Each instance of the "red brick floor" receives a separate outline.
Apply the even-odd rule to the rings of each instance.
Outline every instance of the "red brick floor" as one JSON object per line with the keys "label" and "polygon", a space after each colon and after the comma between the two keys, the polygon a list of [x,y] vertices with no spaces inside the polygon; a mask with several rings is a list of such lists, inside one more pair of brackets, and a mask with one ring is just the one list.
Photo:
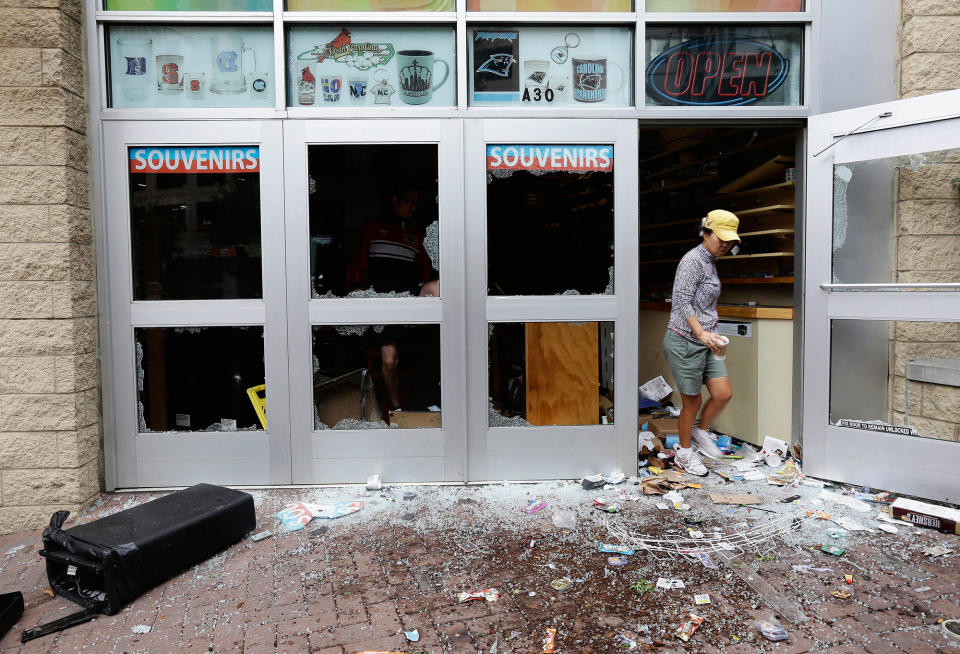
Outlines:
{"label": "red brick floor", "polygon": [[[557,507],[572,496],[580,504],[578,529],[563,534],[552,526],[549,509],[527,517],[517,506],[491,508],[491,496],[478,487],[395,487],[378,496],[352,490],[368,502],[369,511],[322,524],[316,521],[300,532],[287,532],[274,518],[282,502],[319,497],[326,489],[280,489],[256,492],[260,530],[271,529],[275,536],[254,544],[248,538],[144,595],[117,613],[20,646],[20,631],[78,610],[75,604],[48,594],[38,531],[0,537],[0,592],[22,590],[27,607],[21,622],[0,640],[0,654],[55,652],[312,652],[346,654],[367,650],[407,652],[541,652],[544,628],[558,628],[558,652],[625,651],[612,640],[622,628],[637,633],[645,652],[709,652],[960,653],[960,648],[941,637],[937,619],[960,616],[960,568],[957,554],[931,559],[919,552],[920,546],[936,543],[960,549],[960,538],[918,528],[893,536],[880,533],[846,538],[847,553],[837,558],[809,549],[820,534],[814,531],[774,547],[774,561],[743,557],[714,571],[686,561],[657,561],[637,555],[628,568],[610,568],[596,548],[604,520],[645,521],[645,530],[677,531],[686,527],[675,512],[655,509],[660,497],[642,497],[613,517],[590,509],[592,493],[555,483],[528,487],[520,494],[543,497]],[[801,622],[780,619],[791,635],[787,641],[773,644],[756,635],[754,619],[778,614],[742,575],[742,564],[757,565],[755,574],[807,619]],[[686,590],[658,591],[638,597],[629,587],[638,575],[650,579],[676,576],[687,580]],[[87,521],[154,496],[104,495],[101,505],[80,518]],[[687,645],[671,633],[691,610],[707,619]],[[699,518],[722,526],[731,520],[731,509],[703,502],[692,509]],[[457,604],[457,592],[498,587],[500,601]],[[834,570],[810,575],[798,573],[791,566],[807,561]],[[577,578],[574,588],[558,593],[548,583],[567,574]],[[693,606],[692,593],[710,593],[710,605]],[[829,592],[842,587],[854,592],[850,600],[835,599]],[[467,539],[481,547],[469,556],[458,546]],[[777,498],[797,489],[770,489],[770,507]],[[419,505],[403,501],[402,492],[417,491]],[[420,641],[409,643],[403,630],[417,628]],[[417,519],[405,521],[401,516],[414,506]],[[842,583],[844,573],[856,575],[852,587]],[[565,497],[550,500],[553,489],[561,489]],[[134,633],[137,625],[150,627],[149,634]],[[504,511],[515,512],[520,518],[504,520]],[[330,527],[323,533],[310,533],[319,526]],[[456,501],[476,497],[476,504]]]}

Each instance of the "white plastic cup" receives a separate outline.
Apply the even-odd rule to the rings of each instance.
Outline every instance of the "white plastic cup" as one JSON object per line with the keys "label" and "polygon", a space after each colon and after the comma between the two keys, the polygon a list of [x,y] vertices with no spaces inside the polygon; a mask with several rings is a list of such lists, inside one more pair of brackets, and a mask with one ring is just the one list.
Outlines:
{"label": "white plastic cup", "polygon": [[718,334],[717,338],[721,343],[721,350],[720,354],[713,353],[714,358],[721,361],[725,360],[727,355],[727,347],[730,343],[729,338]]}

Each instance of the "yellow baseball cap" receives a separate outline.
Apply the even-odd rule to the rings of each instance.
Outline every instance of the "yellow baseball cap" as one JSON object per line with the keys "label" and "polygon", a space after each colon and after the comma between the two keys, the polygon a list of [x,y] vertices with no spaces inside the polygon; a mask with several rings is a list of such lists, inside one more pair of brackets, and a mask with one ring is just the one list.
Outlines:
{"label": "yellow baseball cap", "polygon": [[739,225],[739,220],[735,214],[725,210],[719,209],[710,211],[707,215],[703,224],[703,227],[711,230],[721,241],[740,241],[741,239],[737,233],[737,229]]}

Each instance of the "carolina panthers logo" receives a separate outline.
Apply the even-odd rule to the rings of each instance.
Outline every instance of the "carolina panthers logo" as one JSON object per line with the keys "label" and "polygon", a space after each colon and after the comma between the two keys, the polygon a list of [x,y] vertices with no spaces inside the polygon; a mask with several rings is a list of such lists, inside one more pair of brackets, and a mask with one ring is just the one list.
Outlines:
{"label": "carolina panthers logo", "polygon": [[509,77],[511,74],[511,67],[516,61],[514,55],[510,54],[493,54],[478,68],[476,72],[488,72],[501,77]]}

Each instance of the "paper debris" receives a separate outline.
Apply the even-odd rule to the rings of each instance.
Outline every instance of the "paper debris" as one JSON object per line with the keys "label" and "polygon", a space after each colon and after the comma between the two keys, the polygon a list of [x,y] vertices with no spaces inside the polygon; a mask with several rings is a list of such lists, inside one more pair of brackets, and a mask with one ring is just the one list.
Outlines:
{"label": "paper debris", "polygon": [[706,604],[710,604],[711,602],[709,594],[695,594],[694,596],[695,604],[699,605]]}
{"label": "paper debris", "polygon": [[136,634],[145,634],[151,632],[151,626],[143,624],[139,624],[132,627],[132,632]]}
{"label": "paper debris", "polygon": [[661,375],[644,383],[639,389],[640,394],[644,397],[658,402],[662,399],[671,394],[673,390],[666,382]]}
{"label": "paper debris", "polygon": [[712,501],[716,504],[761,504],[762,502],[759,497],[751,494],[710,494],[709,496]]}
{"label": "paper debris", "polygon": [[951,553],[955,550],[942,546],[928,546],[923,549],[923,553],[927,556],[932,557],[936,557],[946,555]]}
{"label": "paper debris", "polygon": [[833,518],[833,521],[845,529],[856,532],[857,531],[865,531],[873,534],[873,530],[864,526],[852,519],[844,516],[842,517]]}
{"label": "paper debris", "polygon": [[855,498],[831,492],[826,490],[822,490],[817,498],[829,500],[848,507],[860,512],[866,512],[871,510],[871,506],[864,502]]}
{"label": "paper debris", "polygon": [[656,588],[665,589],[682,589],[686,587],[683,581],[679,579],[673,579],[659,578],[656,584]]}
{"label": "paper debris", "polygon": [[760,471],[752,469],[744,473],[744,480],[749,481],[758,481],[766,479],[766,476]]}

